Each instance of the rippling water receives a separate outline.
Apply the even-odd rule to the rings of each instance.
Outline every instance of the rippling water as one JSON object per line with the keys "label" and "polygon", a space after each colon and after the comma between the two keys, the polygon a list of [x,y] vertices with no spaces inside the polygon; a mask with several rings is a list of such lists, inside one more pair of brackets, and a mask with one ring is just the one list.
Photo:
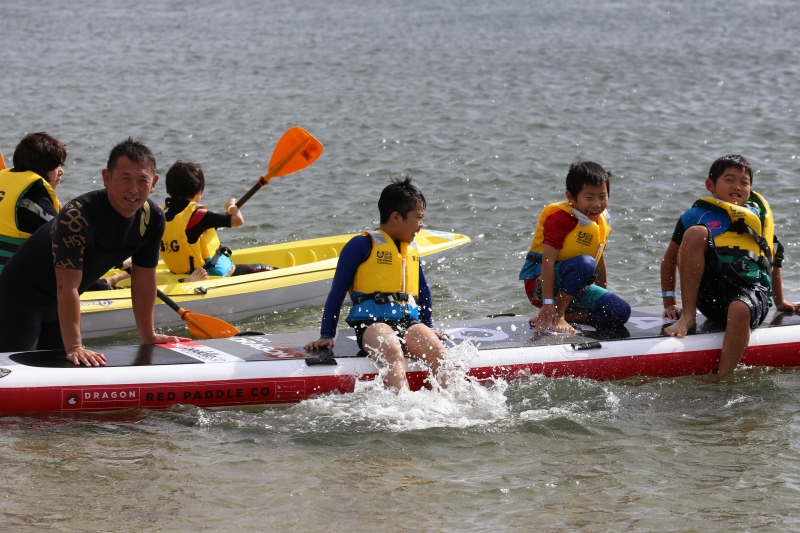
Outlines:
{"label": "rippling water", "polygon": [[[24,133],[45,130],[65,141],[71,153],[59,194],[62,200],[101,186],[100,173],[112,145],[131,134],[155,150],[161,175],[180,157],[203,164],[209,184],[203,199],[213,208],[246,191],[263,171],[282,131],[301,124],[325,144],[325,153],[310,169],[274,181],[246,205],[246,227],[221,234],[231,248],[366,230],[377,225],[377,196],[392,174],[411,173],[428,198],[428,227],[467,233],[474,242],[430,270],[438,319],[531,311],[517,276],[540,207],[562,197],[567,166],[577,158],[595,159],[614,174],[610,209],[614,223],[608,258],[611,288],[635,305],[659,304],[658,265],[678,215],[704,192],[703,182],[712,161],[724,153],[742,153],[756,168],[755,187],[770,200],[789,258],[783,270],[787,292],[800,294],[800,272],[797,268],[800,147],[797,89],[800,85],[800,12],[792,1],[482,1],[268,2],[42,2],[0,4],[0,67],[6,81],[0,95],[0,147],[9,164],[14,147]],[[607,382],[536,378],[486,387],[464,381],[456,390],[395,396],[369,383],[352,395],[316,398],[288,408],[212,411],[193,408],[84,416],[0,417],[2,528],[17,531],[265,530],[432,531],[541,530],[798,531],[800,377],[796,371],[740,370],[723,385],[701,386],[693,379]],[[239,326],[266,331],[316,330],[322,308],[310,307],[247,320]],[[122,335],[111,342],[131,342],[136,336]]]}

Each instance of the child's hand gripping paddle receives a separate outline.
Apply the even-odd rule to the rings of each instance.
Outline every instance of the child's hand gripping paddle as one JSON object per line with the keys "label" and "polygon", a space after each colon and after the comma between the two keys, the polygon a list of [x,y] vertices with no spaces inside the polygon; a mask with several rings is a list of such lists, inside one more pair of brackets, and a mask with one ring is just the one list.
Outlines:
{"label": "child's hand gripping paddle", "polygon": [[237,201],[236,206],[240,208],[248,200],[260,189],[268,183],[271,178],[287,175],[303,169],[311,165],[321,154],[323,150],[323,145],[307,131],[300,127],[293,127],[286,131],[279,140],[272,154],[267,174],[259,178],[258,182],[243,196]]}

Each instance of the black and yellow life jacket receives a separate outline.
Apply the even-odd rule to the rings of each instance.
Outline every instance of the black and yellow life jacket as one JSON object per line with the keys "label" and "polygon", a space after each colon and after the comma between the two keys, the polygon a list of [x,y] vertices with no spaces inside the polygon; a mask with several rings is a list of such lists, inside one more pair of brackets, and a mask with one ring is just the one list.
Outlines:
{"label": "black and yellow life jacket", "polygon": [[700,198],[692,207],[697,207],[720,210],[726,213],[730,220],[730,225],[725,232],[713,236],[715,248],[722,264],[728,265],[740,276],[750,283],[761,283],[770,288],[774,251],[773,245],[774,231],[774,221],[771,209],[766,201],[759,193],[752,191],[747,203],[755,204],[760,214],[756,214],[750,208],[730,203],[711,197]]}

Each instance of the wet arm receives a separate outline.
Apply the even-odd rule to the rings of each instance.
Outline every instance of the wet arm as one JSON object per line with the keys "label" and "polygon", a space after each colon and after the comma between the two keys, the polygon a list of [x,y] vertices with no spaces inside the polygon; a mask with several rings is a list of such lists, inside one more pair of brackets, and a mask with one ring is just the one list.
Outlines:
{"label": "wet arm", "polygon": [[[660,272],[662,292],[672,292],[676,291],[677,281],[678,254],[680,247],[676,242],[671,240],[662,260]],[[681,311],[677,304],[677,299],[673,296],[663,298],[664,312],[663,316],[676,319],[680,317]]]}

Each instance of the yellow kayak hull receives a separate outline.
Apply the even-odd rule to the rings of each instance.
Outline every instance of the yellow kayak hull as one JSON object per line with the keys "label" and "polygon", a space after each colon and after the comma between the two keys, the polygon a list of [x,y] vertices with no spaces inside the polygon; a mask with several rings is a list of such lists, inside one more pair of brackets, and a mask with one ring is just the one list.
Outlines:
{"label": "yellow kayak hull", "polygon": [[[342,247],[356,234],[342,235],[255,247],[233,251],[232,259],[237,263],[263,263],[277,268],[276,270],[233,277],[213,277],[197,282],[180,283],[178,279],[186,276],[173,274],[160,262],[157,271],[159,288],[183,307],[193,312],[213,316],[229,322],[276,311],[308,305],[323,305],[327,296]],[[81,331],[84,338],[101,337],[135,329],[129,288],[114,290],[85,292],[81,297]],[[470,238],[460,234],[423,230],[415,238],[425,263],[439,259],[453,249],[470,242]],[[155,322],[157,327],[179,326],[184,324],[178,314],[157,300],[155,310]],[[129,284],[127,280],[118,284],[124,288]]]}

